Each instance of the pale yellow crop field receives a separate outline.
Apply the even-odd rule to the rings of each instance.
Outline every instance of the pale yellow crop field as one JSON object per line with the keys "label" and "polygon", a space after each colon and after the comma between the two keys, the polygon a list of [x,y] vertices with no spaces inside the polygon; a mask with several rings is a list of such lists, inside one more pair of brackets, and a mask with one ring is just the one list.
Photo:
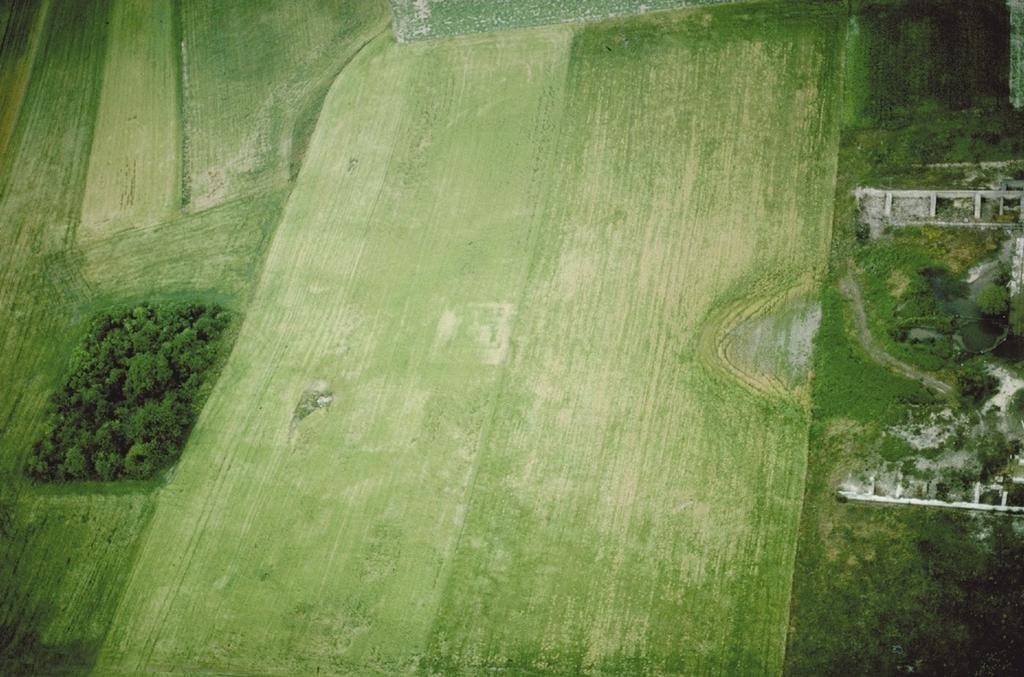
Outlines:
{"label": "pale yellow crop field", "polygon": [[[757,306],[820,273],[826,256],[835,170],[841,17],[831,8],[752,6],[664,15],[579,29],[557,28],[399,47],[388,37],[375,38],[350,63],[329,92],[236,346],[169,485],[162,489],[97,666],[98,674],[202,671],[276,674],[425,672],[475,674],[486,669],[563,673],[754,674],[780,671],[806,455],[807,409],[797,396],[759,394],[716,365],[721,308]],[[328,406],[300,419],[296,406],[310,387],[333,396]]]}
{"label": "pale yellow crop field", "polygon": [[178,93],[178,63],[173,1],[169,0],[118,0],[112,6],[99,109],[97,114],[78,235],[79,241],[87,241],[123,230],[157,223],[175,214],[180,206],[181,144]]}

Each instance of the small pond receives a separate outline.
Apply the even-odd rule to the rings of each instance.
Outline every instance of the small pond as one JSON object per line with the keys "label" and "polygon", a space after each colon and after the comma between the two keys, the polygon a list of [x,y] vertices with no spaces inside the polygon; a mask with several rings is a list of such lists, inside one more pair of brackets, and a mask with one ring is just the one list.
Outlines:
{"label": "small pond", "polygon": [[991,351],[1006,339],[1008,333],[1005,323],[985,317],[980,311],[977,304],[977,298],[982,289],[991,284],[998,273],[998,265],[985,266],[970,282],[960,282],[952,280],[944,272],[928,270],[922,272],[928,281],[932,292],[942,310],[956,317],[958,329],[954,336],[960,341],[967,352],[980,353]]}

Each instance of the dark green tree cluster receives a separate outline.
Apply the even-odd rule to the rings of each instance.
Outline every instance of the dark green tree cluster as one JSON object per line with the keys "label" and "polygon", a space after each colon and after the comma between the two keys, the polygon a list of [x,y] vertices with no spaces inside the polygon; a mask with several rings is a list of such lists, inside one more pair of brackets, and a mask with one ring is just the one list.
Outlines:
{"label": "dark green tree cluster", "polygon": [[201,406],[200,390],[220,351],[230,319],[229,312],[218,306],[189,303],[146,304],[107,312],[95,318],[83,342],[74,353],[68,378],[51,398],[49,431],[33,448],[27,471],[35,480],[58,481],[89,479],[147,478],[176,459]]}

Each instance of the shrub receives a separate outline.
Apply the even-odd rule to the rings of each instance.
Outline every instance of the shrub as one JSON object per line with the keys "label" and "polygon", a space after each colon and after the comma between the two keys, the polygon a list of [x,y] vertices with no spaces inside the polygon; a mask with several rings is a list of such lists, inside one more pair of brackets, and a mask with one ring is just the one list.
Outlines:
{"label": "shrub", "polygon": [[1014,393],[1009,402],[1008,408],[1010,412],[1018,414],[1024,414],[1024,388]]}
{"label": "shrub", "polygon": [[121,472],[123,468],[123,459],[118,455],[116,451],[102,451],[97,454],[93,465],[100,480],[111,480],[116,478]]}
{"label": "shrub", "polygon": [[997,431],[993,431],[976,440],[976,454],[981,466],[981,479],[986,482],[1006,466],[1012,456],[1019,451],[1019,443],[1008,441],[1003,434]]}
{"label": "shrub", "polygon": [[977,301],[979,309],[984,315],[992,317],[997,317],[1005,315],[1009,308],[1009,295],[1008,291],[1005,287],[992,284],[985,287],[979,294]]}
{"label": "shrub", "polygon": [[963,399],[970,403],[981,404],[992,396],[998,389],[999,381],[985,370],[984,366],[981,362],[973,361],[964,364],[957,376],[959,393]]}
{"label": "shrub", "polygon": [[224,333],[231,319],[227,311],[217,306],[173,303],[160,305],[148,304],[111,311],[94,318],[80,346],[73,353],[69,375],[50,401],[48,432],[34,447],[26,468],[29,475],[39,480],[112,480],[122,477],[146,479],[176,459],[201,405],[201,387],[222,346]]}

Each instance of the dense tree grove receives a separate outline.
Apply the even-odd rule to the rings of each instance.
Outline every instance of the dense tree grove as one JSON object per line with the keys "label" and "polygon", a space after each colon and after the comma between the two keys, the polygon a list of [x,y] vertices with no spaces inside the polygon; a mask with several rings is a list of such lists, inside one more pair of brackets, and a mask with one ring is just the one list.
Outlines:
{"label": "dense tree grove", "polygon": [[178,455],[201,405],[200,389],[218,355],[230,317],[229,312],[215,305],[169,303],[147,304],[107,312],[95,318],[83,342],[73,355],[69,377],[51,398],[49,432],[35,445],[28,464],[29,475],[40,480],[59,481],[83,479],[113,480],[122,477],[144,480],[173,461]]}

